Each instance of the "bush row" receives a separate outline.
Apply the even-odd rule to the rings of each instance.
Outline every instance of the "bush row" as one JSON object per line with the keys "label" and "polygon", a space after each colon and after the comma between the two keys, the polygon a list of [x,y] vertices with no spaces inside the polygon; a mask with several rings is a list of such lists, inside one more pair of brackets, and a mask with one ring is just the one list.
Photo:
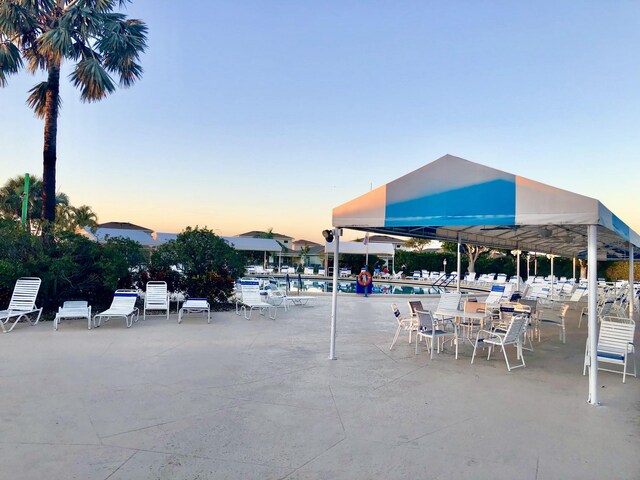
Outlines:
{"label": "bush row", "polygon": [[29,234],[18,224],[12,220],[0,219],[0,308],[5,308],[9,301],[17,278],[25,276],[40,277],[42,281],[37,304],[47,311],[54,311],[66,300],[80,299],[89,301],[94,309],[102,309],[110,304],[114,291],[119,288],[138,288],[144,290],[146,282],[150,280],[166,280],[171,291],[182,291],[188,296],[207,298],[213,304],[225,304],[231,295],[236,278],[243,273],[246,262],[245,257],[208,229],[188,228],[180,234],[175,242],[169,242],[150,252],[134,241],[117,237],[108,239],[105,243],[98,244],[80,235],[66,232],[59,233],[52,245],[43,244],[40,237]]}

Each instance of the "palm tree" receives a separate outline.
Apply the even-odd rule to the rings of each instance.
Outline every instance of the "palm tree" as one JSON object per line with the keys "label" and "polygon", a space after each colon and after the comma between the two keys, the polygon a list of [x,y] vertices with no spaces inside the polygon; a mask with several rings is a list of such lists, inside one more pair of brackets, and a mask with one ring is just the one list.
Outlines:
{"label": "palm tree", "polygon": [[[27,69],[32,73],[43,70],[47,75],[47,80],[36,85],[30,90],[27,102],[37,117],[44,119],[43,177],[43,198],[42,218],[49,226],[54,224],[56,210],[56,150],[58,119],[61,104],[60,91],[60,70],[64,59],[76,63],[70,76],[73,85],[81,90],[81,100],[87,102],[99,101],[115,90],[115,84],[110,74],[118,75],[120,86],[128,87],[141,77],[142,69],[138,62],[140,54],[146,49],[147,27],[141,20],[130,19],[114,10],[125,5],[132,0],[0,0],[0,88],[5,86],[9,75],[17,73],[23,66],[23,58],[27,63]],[[44,225],[48,232],[51,227]]]}
{"label": "palm tree", "polygon": [[73,208],[74,220],[75,226],[82,228],[83,227],[88,227],[93,228],[97,227],[97,222],[98,218],[95,212],[90,207],[86,205],[81,205],[83,206]]}
{"label": "palm tree", "polygon": [[[21,219],[22,205],[22,199],[24,188],[25,176],[21,175],[10,179],[0,188],[0,214],[5,217],[17,220]],[[38,231],[40,226],[40,220],[43,202],[43,181],[38,177],[30,174],[30,182],[27,215],[32,230]],[[56,208],[62,211],[69,207],[69,197],[64,193],[60,192],[55,196]]]}

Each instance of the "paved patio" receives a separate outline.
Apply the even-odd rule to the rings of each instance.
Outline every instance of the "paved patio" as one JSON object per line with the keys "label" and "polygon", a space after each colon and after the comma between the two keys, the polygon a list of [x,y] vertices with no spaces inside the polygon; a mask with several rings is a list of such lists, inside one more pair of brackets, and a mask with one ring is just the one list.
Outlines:
{"label": "paved patio", "polygon": [[[82,321],[66,321],[56,333],[50,321],[34,327],[19,325],[12,333],[0,336],[0,479],[391,479],[640,479],[640,380],[630,377],[623,386],[621,374],[599,373],[601,407],[587,405],[588,380],[581,375],[586,328],[578,332],[575,312],[569,321],[566,346],[559,342],[556,329],[546,330],[534,353],[525,352],[527,367],[508,373],[501,355],[470,365],[472,347],[461,346],[459,361],[448,351],[430,361],[424,349],[417,357],[404,335],[391,353],[389,347],[395,328],[388,297],[359,298],[347,296],[340,298],[337,349],[338,361],[328,361],[330,297],[319,297],[313,306],[279,313],[275,322],[255,314],[249,322],[231,312],[214,314],[210,326],[202,318],[187,318],[182,325],[156,317],[127,328],[117,319],[89,332]],[[393,297],[404,312],[408,298]]]}

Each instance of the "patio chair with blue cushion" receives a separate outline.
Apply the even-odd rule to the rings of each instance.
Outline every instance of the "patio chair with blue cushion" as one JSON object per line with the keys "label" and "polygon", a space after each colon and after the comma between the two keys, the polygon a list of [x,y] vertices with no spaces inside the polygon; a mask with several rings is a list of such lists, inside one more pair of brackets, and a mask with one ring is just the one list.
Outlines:
{"label": "patio chair with blue cushion", "polygon": [[[39,321],[43,309],[35,306],[36,299],[41,283],[41,279],[36,277],[22,277],[17,280],[7,310],[0,310],[0,325],[4,333],[11,332],[19,321],[26,318],[32,325],[36,325]],[[6,329],[5,325],[8,324],[11,318],[15,318],[10,328]],[[30,314],[38,313],[35,321],[31,321]]]}
{"label": "patio chair with blue cushion", "polygon": [[91,308],[86,301],[65,301],[62,307],[59,308],[54,319],[54,330],[57,331],[60,323],[63,319],[86,319],[87,321],[88,329],[91,329]]}
{"label": "patio chair with blue cushion", "polygon": [[[597,352],[598,370],[622,374],[623,376],[623,383],[626,383],[626,376],[629,375],[636,377],[635,352],[634,340],[635,328],[635,322],[627,318],[607,316],[601,319],[597,345]],[[588,366],[590,366],[589,343],[589,339],[587,339],[583,375],[585,375]],[[622,370],[615,370],[603,368],[599,364],[606,363],[616,364],[622,366]],[[633,373],[627,373],[627,367],[631,356],[633,359]]]}
{"label": "patio chair with blue cushion", "polygon": [[138,321],[139,315],[139,309],[135,306],[138,296],[137,291],[128,289],[120,289],[115,291],[111,306],[106,310],[95,315],[93,319],[94,327],[100,327],[102,320],[107,321],[113,318],[124,318],[127,328],[131,327],[133,323]]}
{"label": "patio chair with blue cushion", "polygon": [[182,322],[183,317],[187,314],[194,313],[206,313],[207,323],[210,323],[210,306],[206,298],[188,298],[182,305],[178,313],[178,325]]}

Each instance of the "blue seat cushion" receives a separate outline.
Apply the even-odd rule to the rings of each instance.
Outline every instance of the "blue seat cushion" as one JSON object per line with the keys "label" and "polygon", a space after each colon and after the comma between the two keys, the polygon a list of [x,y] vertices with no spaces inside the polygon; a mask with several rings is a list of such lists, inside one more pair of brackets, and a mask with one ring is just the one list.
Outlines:
{"label": "blue seat cushion", "polygon": [[624,361],[624,355],[612,353],[604,352],[598,352],[596,356],[606,358],[617,360]]}

